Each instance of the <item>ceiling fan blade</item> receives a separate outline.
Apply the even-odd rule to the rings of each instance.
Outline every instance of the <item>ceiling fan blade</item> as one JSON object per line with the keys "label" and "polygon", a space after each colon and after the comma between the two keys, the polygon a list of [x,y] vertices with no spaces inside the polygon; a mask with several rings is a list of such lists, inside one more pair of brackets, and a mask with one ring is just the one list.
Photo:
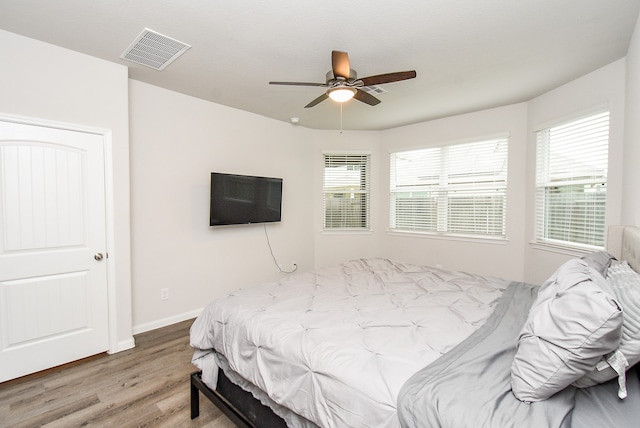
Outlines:
{"label": "ceiling fan blade", "polygon": [[360,101],[369,105],[374,106],[380,103],[381,101],[377,98],[370,94],[360,89],[359,89],[354,96],[354,98]]}
{"label": "ceiling fan blade", "polygon": [[348,55],[346,52],[332,51],[332,70],[334,77],[341,77],[347,80],[349,79],[351,70]]}
{"label": "ceiling fan blade", "polygon": [[315,106],[329,97],[328,96],[326,93],[324,93],[318,97],[305,106],[305,108],[310,108]]}
{"label": "ceiling fan blade", "polygon": [[415,78],[417,74],[416,75],[415,69],[411,71],[395,72],[366,77],[361,79],[364,85],[365,86],[369,86],[400,81]]}
{"label": "ceiling fan blade", "polygon": [[286,82],[270,81],[269,84],[276,85],[280,85],[301,86],[319,86],[325,87],[329,86],[325,83],[302,82]]}

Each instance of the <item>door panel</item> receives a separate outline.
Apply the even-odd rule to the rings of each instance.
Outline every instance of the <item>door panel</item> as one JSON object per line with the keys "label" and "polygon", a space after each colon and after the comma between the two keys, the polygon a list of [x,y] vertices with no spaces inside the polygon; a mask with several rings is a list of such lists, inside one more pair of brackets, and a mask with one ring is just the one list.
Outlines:
{"label": "door panel", "polygon": [[0,121],[0,382],[108,350],[107,259],[96,260],[93,254],[106,252],[103,136],[96,134]]}
{"label": "door panel", "polygon": [[10,251],[80,245],[84,242],[83,236],[82,175],[83,152],[34,142],[22,142],[11,145],[5,143],[2,148],[2,160],[4,192],[6,199],[4,210],[6,229],[4,251]]}
{"label": "door panel", "polygon": [[[87,328],[88,324],[87,311],[87,299],[89,292],[86,274],[77,272],[70,274],[55,275],[12,281],[3,282],[6,292],[5,306],[1,309],[6,310],[8,339],[6,349],[22,346],[31,342],[45,337],[50,339],[56,336],[75,332]],[[65,306],[50,304],[58,299],[68,302]]]}

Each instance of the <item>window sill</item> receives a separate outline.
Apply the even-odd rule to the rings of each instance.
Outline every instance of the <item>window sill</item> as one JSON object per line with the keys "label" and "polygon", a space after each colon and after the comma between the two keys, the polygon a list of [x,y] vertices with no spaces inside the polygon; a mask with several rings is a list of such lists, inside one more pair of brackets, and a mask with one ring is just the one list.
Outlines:
{"label": "window sill", "polygon": [[530,244],[531,248],[542,251],[557,253],[576,257],[580,257],[595,251],[604,251],[603,247],[590,246],[586,245],[573,245],[557,243],[532,241]]}
{"label": "window sill", "polygon": [[399,236],[423,239],[429,239],[453,241],[472,242],[503,245],[508,244],[508,239],[501,237],[480,237],[468,235],[460,235],[440,234],[429,232],[423,232],[392,230],[387,230],[387,234],[391,236]]}
{"label": "window sill", "polygon": [[370,235],[373,233],[371,229],[324,229],[320,231],[324,235]]}

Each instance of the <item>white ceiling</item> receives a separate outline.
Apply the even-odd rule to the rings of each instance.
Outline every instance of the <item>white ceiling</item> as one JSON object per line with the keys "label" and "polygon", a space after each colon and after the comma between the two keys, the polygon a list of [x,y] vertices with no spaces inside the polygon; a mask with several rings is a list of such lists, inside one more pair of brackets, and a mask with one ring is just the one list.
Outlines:
{"label": "white ceiling", "polygon": [[[410,0],[406,1],[266,0],[0,0],[0,28],[128,66],[130,78],[286,122],[299,116],[301,126],[320,129],[340,128],[340,106],[329,99],[308,110],[303,107],[322,93],[323,87],[271,86],[268,81],[325,82],[325,73],[331,69],[331,50],[348,51],[352,67],[361,77],[397,71],[416,70],[417,79],[381,85],[387,92],[378,96],[382,103],[374,107],[352,100],[343,105],[343,129],[379,130],[527,100],[625,56],[640,8],[640,0]],[[120,59],[121,54],[145,27],[193,46],[185,54],[161,72]]]}

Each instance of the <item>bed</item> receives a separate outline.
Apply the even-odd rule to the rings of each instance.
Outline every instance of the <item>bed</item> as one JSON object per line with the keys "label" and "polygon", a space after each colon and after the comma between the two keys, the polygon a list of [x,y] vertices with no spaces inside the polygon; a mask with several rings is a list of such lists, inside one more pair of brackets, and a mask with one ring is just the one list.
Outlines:
{"label": "bed", "polygon": [[[238,290],[209,304],[191,327],[191,345],[194,349],[193,363],[199,370],[191,375],[192,419],[198,415],[200,393],[206,396],[241,427],[478,427],[529,426],[533,427],[630,426],[640,418],[640,382],[634,366],[640,358],[635,316],[637,302],[640,327],[640,299],[629,285],[630,277],[640,268],[640,229],[629,226],[609,228],[607,250],[566,262],[542,287],[485,276],[444,270],[384,259],[356,259],[340,265],[287,276],[279,281]],[[569,315],[576,308],[582,318],[577,327]],[[610,285],[609,270],[624,279]]]}

